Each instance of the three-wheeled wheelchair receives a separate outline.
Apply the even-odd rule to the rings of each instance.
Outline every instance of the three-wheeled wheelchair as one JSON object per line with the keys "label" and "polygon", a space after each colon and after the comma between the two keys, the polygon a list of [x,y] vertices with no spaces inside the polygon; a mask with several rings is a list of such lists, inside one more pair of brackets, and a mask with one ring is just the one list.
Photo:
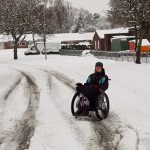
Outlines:
{"label": "three-wheeled wheelchair", "polygon": [[[93,110],[88,109],[90,110],[87,111],[91,112],[95,112],[95,113],[97,117],[97,118],[101,120],[106,118],[108,116],[109,110],[109,99],[106,93],[101,91],[96,100],[95,105]],[[71,106],[71,111],[73,116],[78,117],[76,114],[77,111],[79,111],[79,109],[83,111],[84,111],[85,105],[89,105],[90,103],[87,97],[82,94],[83,93],[76,92],[73,97],[72,99]],[[89,113],[87,115],[80,115],[83,116],[90,116]],[[82,114],[82,112],[80,113]]]}

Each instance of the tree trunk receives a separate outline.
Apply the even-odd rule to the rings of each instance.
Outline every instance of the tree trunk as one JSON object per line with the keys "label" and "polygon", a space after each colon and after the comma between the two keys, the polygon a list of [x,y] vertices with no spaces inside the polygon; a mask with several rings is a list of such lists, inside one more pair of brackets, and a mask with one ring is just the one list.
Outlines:
{"label": "tree trunk", "polygon": [[142,38],[143,38],[142,34],[142,30],[140,28],[139,32],[139,36],[138,45],[136,52],[136,59],[135,63],[137,64],[141,64],[141,52]]}
{"label": "tree trunk", "polygon": [[18,59],[17,50],[18,45],[15,41],[14,50],[14,59]]}
{"label": "tree trunk", "polygon": [[137,47],[138,39],[138,32],[137,34],[138,30],[137,32],[137,26],[135,24],[135,53],[137,51]]}
{"label": "tree trunk", "polygon": [[35,37],[34,33],[32,33],[33,43],[36,50],[36,51],[40,51],[37,49],[36,40],[35,42]]}

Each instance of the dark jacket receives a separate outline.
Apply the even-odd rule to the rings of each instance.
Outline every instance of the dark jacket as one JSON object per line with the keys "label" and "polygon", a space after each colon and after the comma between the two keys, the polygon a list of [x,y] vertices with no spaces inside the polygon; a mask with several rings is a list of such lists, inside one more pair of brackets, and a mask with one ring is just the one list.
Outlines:
{"label": "dark jacket", "polygon": [[101,73],[97,72],[94,73],[90,75],[89,76],[85,84],[95,88],[98,90],[102,90],[106,91],[108,88],[108,77],[105,73],[105,72],[104,68]]}

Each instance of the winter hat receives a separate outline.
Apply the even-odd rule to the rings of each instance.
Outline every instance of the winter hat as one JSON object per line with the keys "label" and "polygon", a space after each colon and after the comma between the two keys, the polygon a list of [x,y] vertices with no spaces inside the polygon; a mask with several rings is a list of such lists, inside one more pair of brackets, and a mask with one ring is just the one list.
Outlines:
{"label": "winter hat", "polygon": [[103,63],[102,62],[98,62],[95,64],[95,68],[98,66],[102,68],[103,68]]}

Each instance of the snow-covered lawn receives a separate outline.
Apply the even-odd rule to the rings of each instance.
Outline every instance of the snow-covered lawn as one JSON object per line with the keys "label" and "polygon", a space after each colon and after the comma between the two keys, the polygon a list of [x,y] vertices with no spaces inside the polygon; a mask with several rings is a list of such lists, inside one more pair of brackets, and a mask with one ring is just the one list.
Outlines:
{"label": "snow-covered lawn", "polygon": [[[115,149],[120,150],[150,150],[150,91],[150,68],[149,64],[144,64],[138,65],[131,62],[118,62],[111,60],[98,59],[94,57],[79,57],[71,56],[49,55],[47,60],[44,60],[44,55],[30,56],[23,55],[25,49],[21,49],[18,51],[19,55],[19,60],[13,60],[13,52],[9,50],[0,50],[0,131],[0,150],[16,150],[14,149],[45,150],[111,150]],[[75,91],[74,92],[75,83],[80,82],[84,83],[89,75],[94,71],[94,66],[97,61],[103,62],[107,74],[111,79],[109,88],[106,92],[110,99],[110,110],[109,115],[104,121],[97,121],[96,118],[88,118],[76,119],[71,115],[70,104]]]}

